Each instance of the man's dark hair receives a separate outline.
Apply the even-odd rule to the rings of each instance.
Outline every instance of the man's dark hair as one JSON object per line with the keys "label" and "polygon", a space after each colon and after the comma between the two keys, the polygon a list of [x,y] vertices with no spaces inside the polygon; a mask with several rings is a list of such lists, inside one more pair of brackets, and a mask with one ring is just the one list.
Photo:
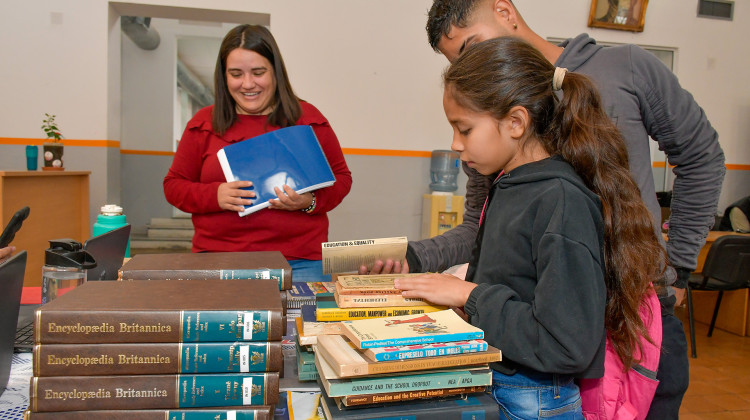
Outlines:
{"label": "man's dark hair", "polygon": [[485,0],[435,0],[428,13],[428,20],[426,26],[429,44],[436,51],[438,51],[438,44],[442,37],[448,35],[452,26],[461,27],[465,27],[468,19],[478,4]]}

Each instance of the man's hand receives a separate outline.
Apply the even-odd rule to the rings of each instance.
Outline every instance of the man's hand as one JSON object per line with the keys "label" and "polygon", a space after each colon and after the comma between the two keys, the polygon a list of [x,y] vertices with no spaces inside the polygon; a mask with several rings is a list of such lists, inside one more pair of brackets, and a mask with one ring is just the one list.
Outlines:
{"label": "man's hand", "polygon": [[244,205],[249,205],[253,204],[253,200],[248,199],[256,196],[255,192],[243,189],[251,186],[254,184],[249,181],[235,181],[231,182],[225,183],[219,185],[217,193],[217,198],[219,206],[224,210],[241,212],[245,210]]}
{"label": "man's hand", "polygon": [[390,259],[385,260],[387,261],[378,260],[373,264],[372,268],[368,271],[367,267],[363,265],[359,267],[358,274],[362,275],[369,274],[389,274],[398,273],[405,274],[409,273],[408,263],[405,259],[402,263],[402,261],[394,261]]}

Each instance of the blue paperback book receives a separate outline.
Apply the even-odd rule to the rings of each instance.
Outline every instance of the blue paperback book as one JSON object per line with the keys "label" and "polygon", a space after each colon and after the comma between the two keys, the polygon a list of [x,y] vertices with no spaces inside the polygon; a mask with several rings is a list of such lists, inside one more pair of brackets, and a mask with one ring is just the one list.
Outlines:
{"label": "blue paperback book", "polygon": [[335,178],[323,151],[312,128],[306,125],[281,128],[222,148],[218,153],[218,158],[226,179],[230,182],[241,180],[253,182],[253,186],[248,189],[256,193],[253,204],[245,206],[245,210],[239,213],[241,217],[270,206],[268,200],[277,198],[274,187],[283,190],[282,186],[287,185],[299,194],[330,186],[335,182]]}

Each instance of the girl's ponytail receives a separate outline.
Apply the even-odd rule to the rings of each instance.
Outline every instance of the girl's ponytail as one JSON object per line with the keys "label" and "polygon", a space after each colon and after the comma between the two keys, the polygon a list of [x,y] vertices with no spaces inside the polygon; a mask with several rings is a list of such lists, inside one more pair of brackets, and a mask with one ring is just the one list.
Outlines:
{"label": "girl's ponytail", "polygon": [[558,153],[571,164],[590,189],[601,198],[605,231],[604,253],[606,264],[606,274],[605,278],[608,294],[605,322],[608,333],[618,354],[627,368],[634,362],[632,355],[640,335],[650,340],[639,313],[640,304],[651,283],[663,275],[666,253],[657,238],[651,214],[641,199],[639,189],[629,172],[627,148],[619,132],[603,110],[598,93],[586,76],[568,72],[562,84],[563,95],[557,106],[551,127],[555,127],[559,134]]}

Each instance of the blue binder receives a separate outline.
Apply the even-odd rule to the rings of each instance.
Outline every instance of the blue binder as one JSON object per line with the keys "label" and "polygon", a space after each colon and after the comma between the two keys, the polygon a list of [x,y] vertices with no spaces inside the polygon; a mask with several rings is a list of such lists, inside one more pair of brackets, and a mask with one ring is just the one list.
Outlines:
{"label": "blue binder", "polygon": [[282,188],[286,184],[299,194],[330,186],[336,181],[334,175],[312,128],[306,125],[298,125],[275,130],[222,148],[218,153],[218,158],[225,176],[228,182],[240,180],[253,182],[253,186],[248,188],[256,193],[253,204],[245,207],[245,211],[239,212],[241,217],[269,206],[268,200],[277,198],[274,187]]}

